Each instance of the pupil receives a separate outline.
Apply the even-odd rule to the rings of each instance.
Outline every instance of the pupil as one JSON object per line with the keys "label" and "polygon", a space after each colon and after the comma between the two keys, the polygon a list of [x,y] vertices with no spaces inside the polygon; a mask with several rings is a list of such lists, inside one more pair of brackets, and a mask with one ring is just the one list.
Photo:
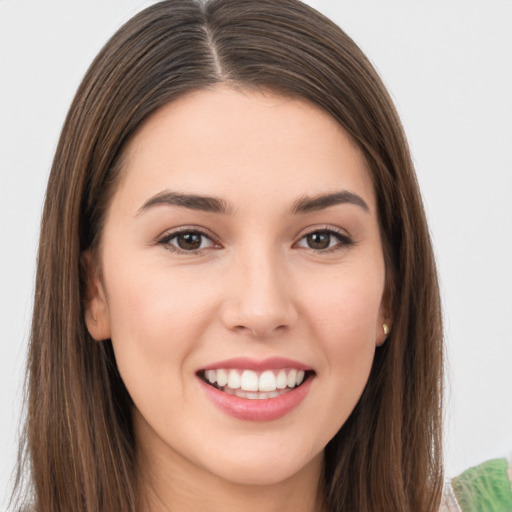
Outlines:
{"label": "pupil", "polygon": [[201,244],[201,235],[197,233],[183,233],[178,235],[177,239],[178,245],[181,249],[186,250],[194,250],[200,248]]}
{"label": "pupil", "polygon": [[329,247],[330,241],[330,234],[326,233],[319,232],[315,233],[312,233],[307,236],[308,245],[314,249],[325,249]]}

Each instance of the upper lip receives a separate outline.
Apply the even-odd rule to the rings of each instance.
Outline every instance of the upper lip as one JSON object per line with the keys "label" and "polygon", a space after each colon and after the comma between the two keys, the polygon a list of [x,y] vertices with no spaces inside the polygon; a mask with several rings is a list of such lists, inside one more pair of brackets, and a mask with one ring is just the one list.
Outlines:
{"label": "upper lip", "polygon": [[262,371],[272,369],[277,369],[292,368],[307,371],[313,369],[309,366],[295,360],[279,357],[274,357],[263,359],[255,359],[244,357],[238,357],[216,362],[201,368],[201,370],[226,369],[245,369],[257,371]]}

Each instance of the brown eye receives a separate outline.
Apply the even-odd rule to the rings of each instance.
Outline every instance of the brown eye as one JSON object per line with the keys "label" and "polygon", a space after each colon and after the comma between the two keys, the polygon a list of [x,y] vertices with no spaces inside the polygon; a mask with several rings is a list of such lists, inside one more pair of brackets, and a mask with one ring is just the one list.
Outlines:
{"label": "brown eye", "polygon": [[323,250],[329,248],[331,241],[332,235],[327,232],[315,232],[307,235],[306,239],[308,247],[317,250]]}
{"label": "brown eye", "polygon": [[199,233],[195,232],[187,232],[185,233],[181,233],[176,236],[176,243],[181,250],[189,251],[200,249],[203,236]]}
{"label": "brown eye", "polygon": [[215,242],[207,235],[200,231],[192,230],[185,230],[176,232],[166,235],[157,243],[172,251],[178,253],[199,253],[204,249],[209,249],[216,246]]}
{"label": "brown eye", "polygon": [[323,229],[308,233],[301,238],[297,244],[297,247],[309,249],[320,252],[330,252],[353,244],[352,239],[347,235],[332,229]]}

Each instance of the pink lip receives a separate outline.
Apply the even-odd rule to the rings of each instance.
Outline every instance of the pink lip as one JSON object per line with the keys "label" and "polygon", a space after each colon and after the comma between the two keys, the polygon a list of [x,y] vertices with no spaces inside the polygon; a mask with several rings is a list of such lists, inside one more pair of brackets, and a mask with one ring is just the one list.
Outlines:
{"label": "pink lip", "polygon": [[241,420],[262,422],[276,420],[284,416],[300,405],[310,390],[314,376],[310,375],[301,385],[277,397],[268,399],[247,399],[225,393],[204,381],[200,376],[203,371],[213,369],[248,369],[258,372],[263,370],[292,368],[307,371],[313,368],[292,359],[276,357],[259,360],[243,357],[238,357],[213,363],[202,368],[198,373],[198,381],[206,395],[216,407],[229,415]]}
{"label": "pink lip", "polygon": [[297,361],[285,358],[275,357],[262,360],[257,360],[244,357],[239,357],[213,363],[200,369],[202,370],[219,369],[248,369],[256,371],[262,371],[268,369],[276,369],[293,368],[306,371],[313,369]]}
{"label": "pink lip", "polygon": [[275,398],[263,399],[248,399],[228,394],[214,387],[198,377],[199,384],[206,395],[215,406],[225,413],[237,419],[249,421],[262,422],[276,420],[284,416],[300,405],[307,395],[310,389],[314,376],[309,376],[301,385]]}
{"label": "pink lip", "polygon": [[286,415],[298,406],[306,396],[310,389],[313,377],[310,377],[300,386],[278,397],[269,399],[246,399],[225,393],[199,379],[200,385],[212,403],[224,412],[238,419],[243,420],[260,422],[276,420]]}

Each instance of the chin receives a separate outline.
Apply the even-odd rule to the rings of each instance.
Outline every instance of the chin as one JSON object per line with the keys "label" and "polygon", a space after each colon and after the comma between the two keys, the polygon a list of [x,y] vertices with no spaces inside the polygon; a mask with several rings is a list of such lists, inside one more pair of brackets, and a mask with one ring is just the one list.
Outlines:
{"label": "chin", "polygon": [[318,470],[323,467],[323,449],[317,450],[305,446],[301,443],[297,443],[293,446],[284,442],[277,444],[271,442],[265,445],[264,439],[251,443],[250,449],[237,447],[224,447],[222,454],[216,453],[210,453],[207,458],[203,459],[203,467],[221,479],[238,485],[267,486],[276,485],[300,474],[318,474]]}
{"label": "chin", "polygon": [[323,451],[313,459],[308,461],[288,457],[290,456],[275,457],[277,456],[260,457],[256,460],[235,461],[229,462],[221,467],[212,468],[214,473],[221,479],[238,485],[255,486],[271,486],[280,484],[300,473],[309,473],[309,471],[322,465],[323,457]]}

